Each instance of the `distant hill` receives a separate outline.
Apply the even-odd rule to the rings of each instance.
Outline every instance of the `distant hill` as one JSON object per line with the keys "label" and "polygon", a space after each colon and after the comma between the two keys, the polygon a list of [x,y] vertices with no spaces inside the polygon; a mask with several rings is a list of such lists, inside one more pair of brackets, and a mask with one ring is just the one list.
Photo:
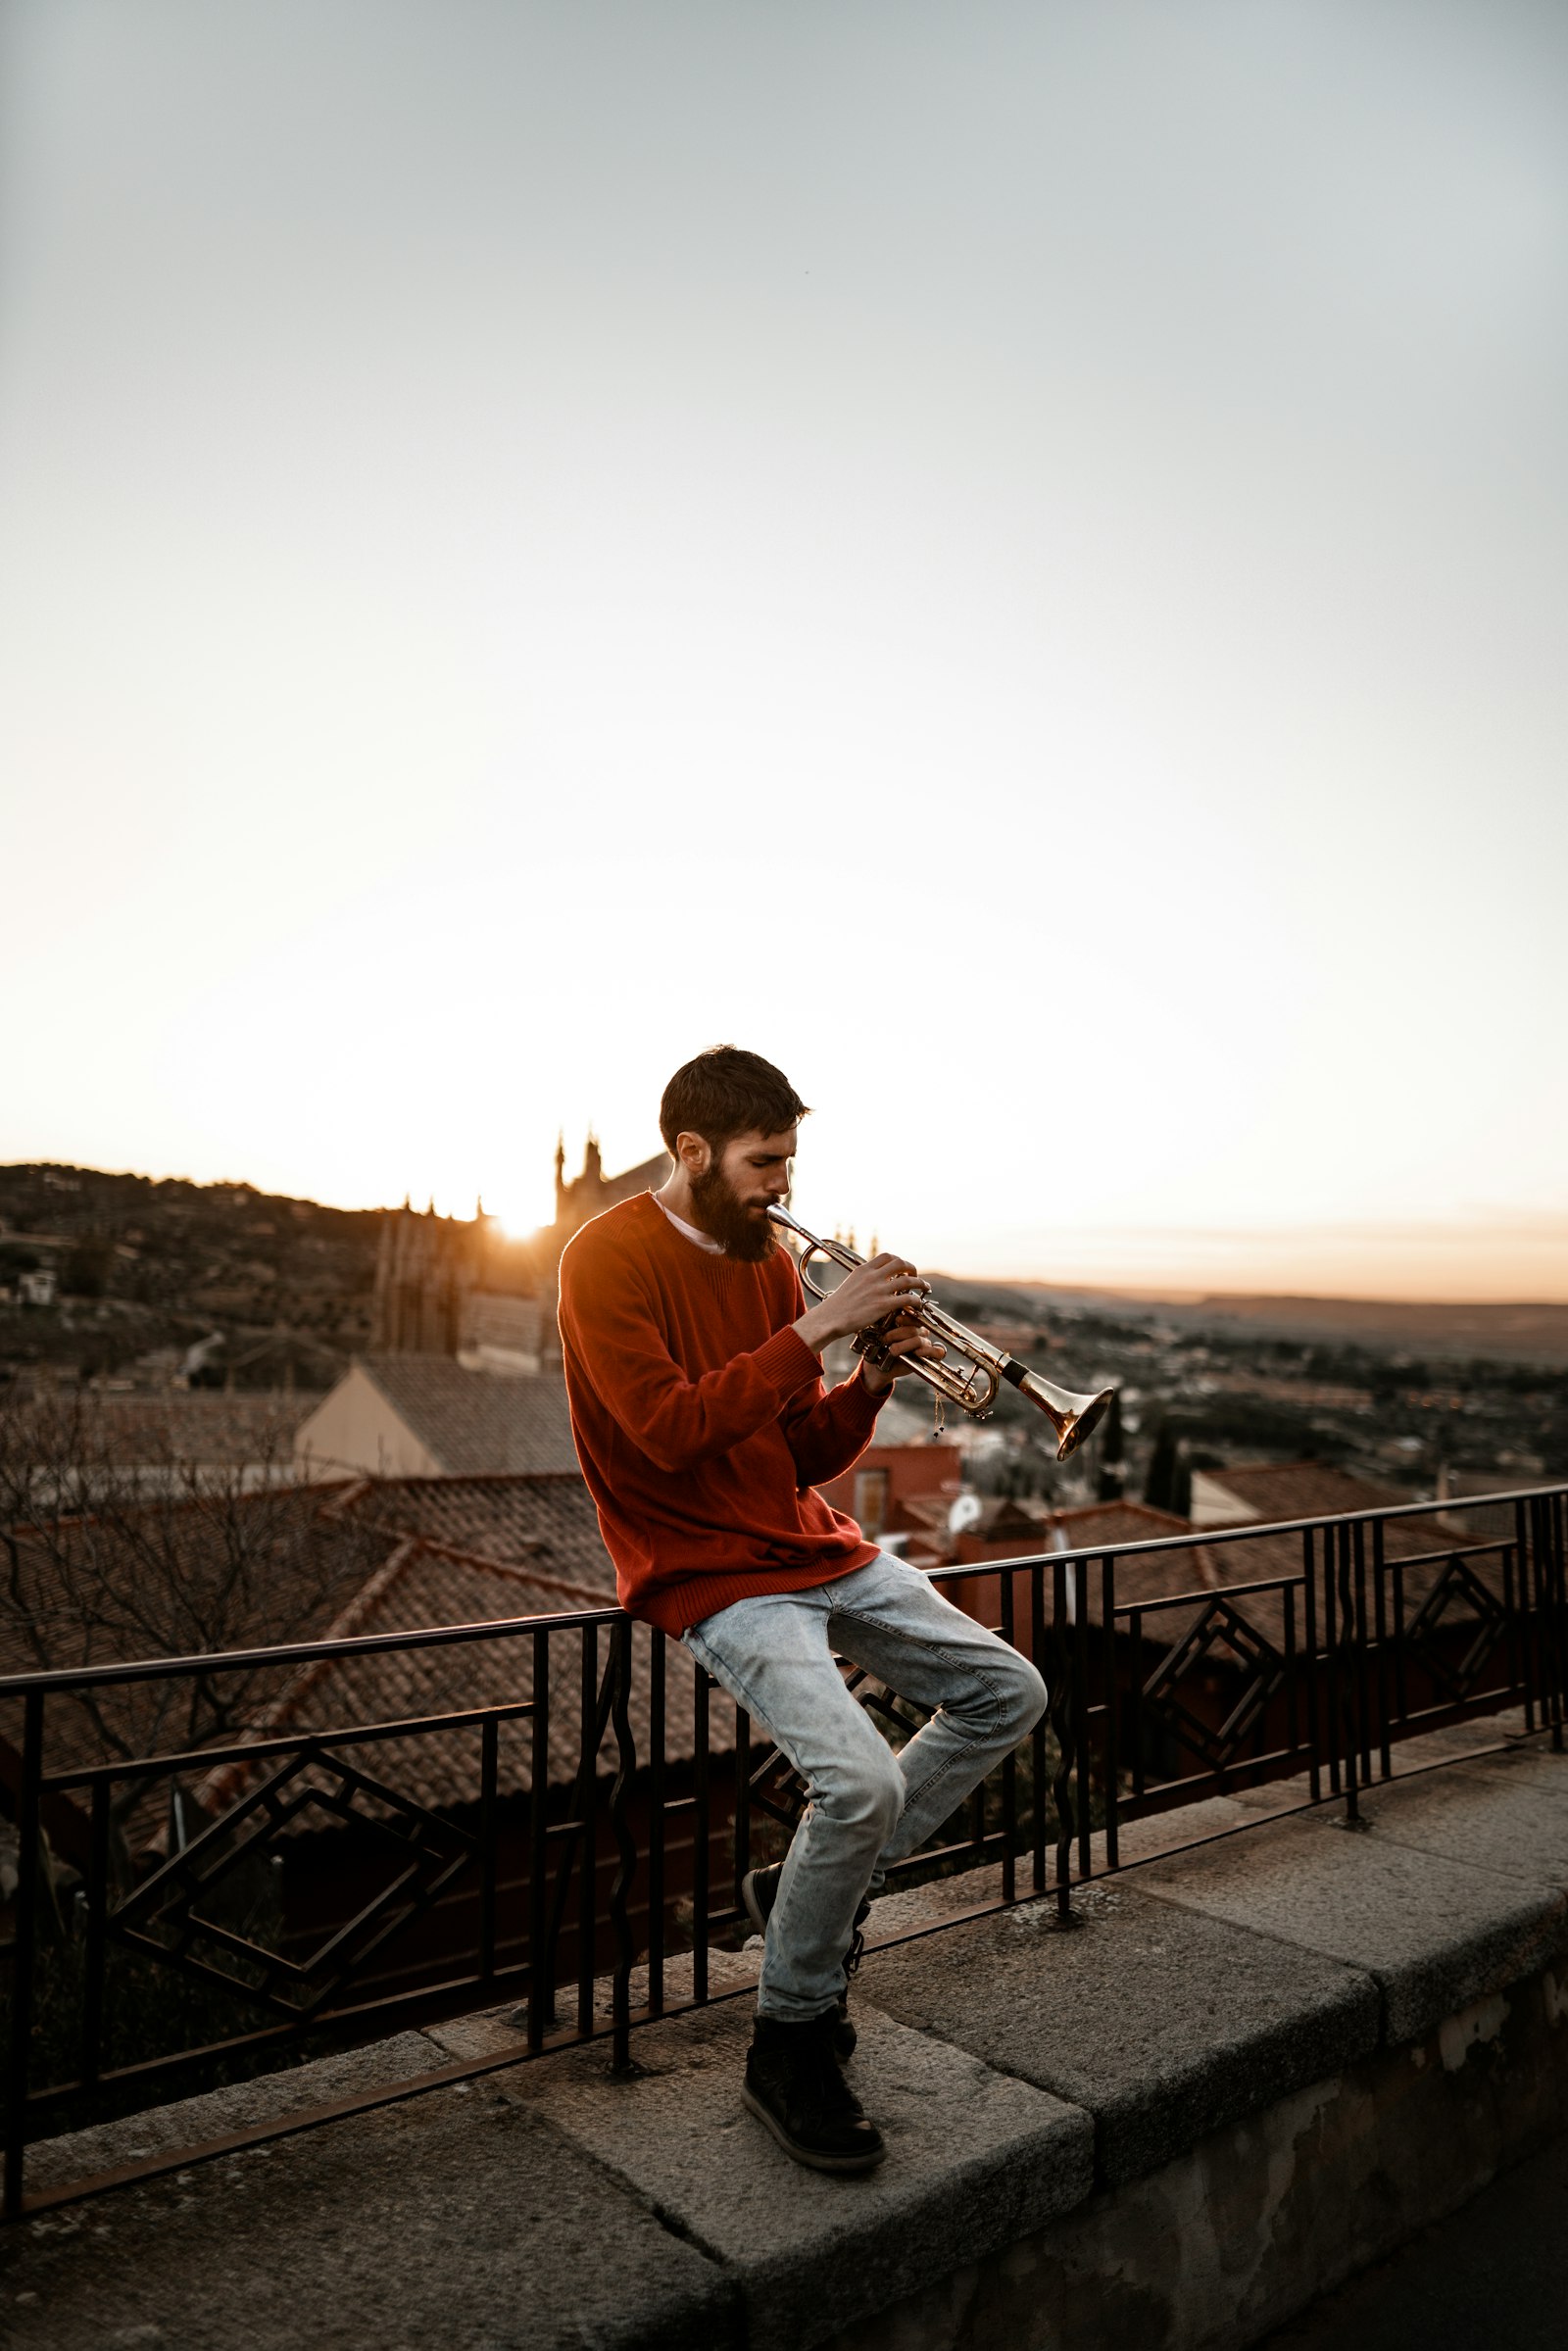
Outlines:
{"label": "distant hill", "polygon": [[955,1280],[952,1288],[1032,1301],[1036,1310],[1152,1316],[1180,1328],[1230,1331],[1265,1339],[1339,1340],[1376,1348],[1435,1357],[1476,1357],[1558,1366],[1568,1363],[1568,1305],[1553,1303],[1405,1302],[1240,1294],[1185,1295],[1067,1289],[1019,1282],[1008,1289]]}
{"label": "distant hill", "polygon": [[1568,1305],[1549,1303],[1422,1303],[1218,1295],[1170,1311],[1174,1317],[1211,1324],[1239,1325],[1260,1336],[1334,1336],[1426,1355],[1474,1356],[1556,1364],[1568,1363]]}
{"label": "distant hill", "polygon": [[1264,1295],[1072,1287],[1023,1280],[1004,1282],[935,1272],[930,1277],[939,1302],[963,1320],[1019,1315],[1030,1321],[1058,1316],[1146,1323],[1155,1321],[1183,1330],[1210,1330],[1265,1340],[1339,1341],[1386,1351],[1435,1357],[1477,1357],[1552,1366],[1568,1365],[1568,1305],[1545,1302],[1403,1302]]}
{"label": "distant hill", "polygon": [[[0,1165],[0,1377],[47,1361],[113,1376],[129,1371],[158,1349],[178,1355],[211,1333],[221,1333],[227,1345],[221,1374],[245,1385],[268,1385],[286,1372],[303,1387],[330,1386],[353,1352],[368,1342],[380,1211],[347,1211],[259,1191],[241,1182],[203,1185],[58,1164]],[[54,1306],[29,1308],[5,1295],[28,1267],[53,1272],[60,1292]]]}

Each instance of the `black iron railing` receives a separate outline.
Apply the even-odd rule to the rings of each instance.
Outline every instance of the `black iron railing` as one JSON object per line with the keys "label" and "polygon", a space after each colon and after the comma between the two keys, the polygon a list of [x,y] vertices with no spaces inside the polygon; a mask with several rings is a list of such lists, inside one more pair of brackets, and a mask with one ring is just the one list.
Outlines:
{"label": "black iron railing", "polygon": [[[604,2033],[617,2067],[630,2068],[635,2025],[718,1996],[710,1955],[743,1931],[739,1884],[754,1860],[781,1850],[806,1799],[789,1764],[679,1646],[611,1608],[0,1679],[0,1730],[18,1855],[6,1996],[4,2213],[10,2218],[114,2182],[107,2179],[24,2192],[27,2144],[85,2119],[410,2023],[517,1999],[515,2048],[349,2101],[371,2105]],[[1560,1750],[1568,1690],[1567,1484],[1467,1503],[1424,1504],[940,1569],[932,1580],[1033,1658],[1052,1689],[1050,1715],[898,1881],[997,1862],[1001,1890],[956,1917],[1049,1894],[1069,1922],[1073,1884],[1123,1865],[1118,1833],[1133,1820],[1271,1780],[1304,1779],[1307,1802],[1340,1795],[1354,1823],[1362,1788],[1394,1771],[1396,1744],[1428,1730],[1514,1708]],[[265,1672],[283,1692],[244,1737],[183,1752],[103,1755],[103,1722],[134,1715],[139,1685]],[[419,1702],[365,1720],[332,1719],[338,1680],[382,1671]],[[848,1679],[897,1743],[919,1712],[856,1669]],[[327,2118],[334,2106],[194,2150],[205,2155]],[[115,2175],[121,2180],[192,2160],[187,2148]]]}

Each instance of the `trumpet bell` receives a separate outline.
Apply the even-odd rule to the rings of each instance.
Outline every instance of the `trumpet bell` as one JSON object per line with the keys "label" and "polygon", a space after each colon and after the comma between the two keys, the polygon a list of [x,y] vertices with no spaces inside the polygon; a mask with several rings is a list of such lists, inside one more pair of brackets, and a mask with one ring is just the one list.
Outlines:
{"label": "trumpet bell", "polygon": [[1093,1433],[1112,1400],[1115,1391],[1109,1387],[1095,1394],[1076,1394],[1058,1387],[1014,1360],[1003,1366],[1003,1377],[1043,1411],[1058,1437],[1057,1460],[1065,1460]]}

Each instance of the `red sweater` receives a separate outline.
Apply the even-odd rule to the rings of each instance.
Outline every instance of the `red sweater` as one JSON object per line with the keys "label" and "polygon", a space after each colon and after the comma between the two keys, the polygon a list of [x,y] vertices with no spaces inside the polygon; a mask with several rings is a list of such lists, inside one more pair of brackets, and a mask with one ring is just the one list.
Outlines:
{"label": "red sweater", "polygon": [[870,1441],[878,1403],[858,1374],[828,1393],[816,1357],[791,1328],[806,1303],[794,1260],[783,1248],[759,1264],[706,1251],[676,1230],[651,1194],[643,1194],[592,1220],[573,1237],[562,1258],[560,1321],[574,1440],[627,1610],[673,1635],[746,1595],[809,1587],[847,1574],[877,1555],[853,1520],[834,1511],[812,1487],[849,1467]]}

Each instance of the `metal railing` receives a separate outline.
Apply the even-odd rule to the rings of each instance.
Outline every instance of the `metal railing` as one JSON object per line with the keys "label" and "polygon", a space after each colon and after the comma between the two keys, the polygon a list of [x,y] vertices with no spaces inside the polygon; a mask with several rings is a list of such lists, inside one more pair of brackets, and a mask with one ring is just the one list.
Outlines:
{"label": "metal railing", "polygon": [[[782,1849],[806,1797],[787,1761],[679,1645],[611,1607],[0,1679],[0,1732],[21,1720],[7,1750],[18,1852],[4,2087],[6,2218],[605,2033],[616,2068],[630,2070],[635,2026],[733,1992],[712,1981],[710,1954],[745,1932],[739,1883],[756,1859]],[[1123,1866],[1119,1833],[1133,1820],[1272,1780],[1304,1779],[1307,1803],[1340,1796],[1353,1825],[1364,1787],[1393,1773],[1396,1744],[1431,1729],[1514,1708],[1562,1749],[1568,1672],[1567,1483],[1525,1492],[942,1568],[932,1579],[1034,1659],[1051,1688],[1050,1713],[932,1844],[889,1873],[892,1883],[999,1863],[1000,1891],[954,1918],[1049,1895],[1069,1924],[1073,1885]],[[131,2102],[516,1995],[516,2047],[101,2177],[24,2192],[28,2143]],[[367,1720],[309,1723],[282,1701],[246,1738],[132,1758],[82,1754],[82,1708],[133,1711],[138,1685],[270,1671],[311,1688],[329,1718],[333,1679],[382,1659],[446,1702]],[[849,1684],[899,1741],[920,1714],[858,1669]],[[1219,1578],[1250,1547],[1277,1572]]]}

